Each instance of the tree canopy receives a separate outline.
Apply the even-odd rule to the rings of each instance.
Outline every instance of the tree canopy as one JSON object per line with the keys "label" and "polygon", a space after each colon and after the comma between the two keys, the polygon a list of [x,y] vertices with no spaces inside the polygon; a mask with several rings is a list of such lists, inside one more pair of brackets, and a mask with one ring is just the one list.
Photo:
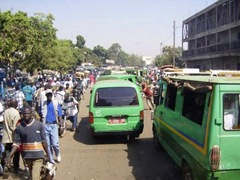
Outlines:
{"label": "tree canopy", "polygon": [[[11,11],[1,12],[0,10],[0,66],[3,66],[7,70],[14,72],[17,68],[24,69],[31,73],[36,69],[40,70],[45,69],[64,71],[71,69],[75,66],[79,66],[83,62],[91,62],[98,66],[105,64],[107,59],[115,61],[115,64],[125,66],[143,66],[144,64],[141,57],[133,54],[126,53],[118,43],[114,43],[107,49],[100,45],[98,45],[91,49],[85,46],[86,42],[85,38],[81,35],[77,35],[75,43],[70,40],[65,39],[65,40],[58,39],[56,35],[57,29],[53,26],[54,18],[51,14],[46,15],[42,13],[37,13],[32,16],[28,16],[28,14],[20,11],[13,13]],[[158,65],[170,64],[173,55],[171,47],[165,47],[163,50],[163,54],[156,57],[155,60],[155,64]],[[177,58],[180,52],[180,48],[176,48],[176,62],[179,63],[179,59]]]}
{"label": "tree canopy", "polygon": [[155,65],[159,67],[159,66],[168,65],[172,64],[173,66],[173,56],[175,52],[175,66],[178,67],[183,67],[182,62],[179,58],[182,51],[182,48],[180,47],[178,47],[174,49],[173,48],[169,46],[164,46],[162,50],[162,54],[156,56],[155,59]]}

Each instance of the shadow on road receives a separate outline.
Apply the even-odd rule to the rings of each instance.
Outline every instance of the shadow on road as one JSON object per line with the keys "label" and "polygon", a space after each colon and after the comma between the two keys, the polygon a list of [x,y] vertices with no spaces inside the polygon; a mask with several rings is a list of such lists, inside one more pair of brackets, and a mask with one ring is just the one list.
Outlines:
{"label": "shadow on road", "polygon": [[126,144],[128,148],[124,150],[127,154],[129,162],[129,166],[132,167],[132,173],[135,179],[142,180],[178,180],[182,179],[181,174],[181,170],[169,156],[165,150],[161,150],[159,151],[155,150],[153,145],[152,138],[137,138],[136,140],[130,141],[127,140],[126,136],[108,136],[98,137],[97,139],[93,139],[91,135],[89,122],[88,121],[88,117],[82,117],[78,127],[78,131],[74,135],[74,140],[75,140],[86,145],[90,145],[113,144]]}
{"label": "shadow on road", "polygon": [[84,144],[89,145],[106,144],[112,144],[127,143],[127,141],[126,136],[102,136],[94,138],[92,136],[90,130],[90,125],[88,119],[88,117],[82,117],[82,118],[79,123],[79,125],[75,134],[74,135],[74,140],[75,140]]}
{"label": "shadow on road", "polygon": [[152,138],[139,138],[134,141],[127,144],[127,150],[129,162],[129,166],[132,166],[132,173],[135,178],[135,179],[142,180],[177,180],[182,179],[180,170],[178,167],[168,155],[166,151],[162,150],[158,151],[154,149],[152,142]]}
{"label": "shadow on road", "polygon": [[82,117],[80,121],[79,120],[79,124],[76,132],[73,137],[75,138],[73,139],[84,144],[89,145],[93,144],[93,142],[90,131],[89,126],[89,124],[88,117]]}

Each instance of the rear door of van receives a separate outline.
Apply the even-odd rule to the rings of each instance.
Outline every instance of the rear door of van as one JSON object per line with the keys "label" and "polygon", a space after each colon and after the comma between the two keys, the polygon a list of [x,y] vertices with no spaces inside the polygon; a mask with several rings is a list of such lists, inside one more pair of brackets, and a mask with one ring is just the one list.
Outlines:
{"label": "rear door of van", "polygon": [[227,170],[235,170],[240,169],[240,85],[221,85],[220,88],[220,105],[222,117],[222,125],[220,129],[219,144],[220,142],[220,169]]}

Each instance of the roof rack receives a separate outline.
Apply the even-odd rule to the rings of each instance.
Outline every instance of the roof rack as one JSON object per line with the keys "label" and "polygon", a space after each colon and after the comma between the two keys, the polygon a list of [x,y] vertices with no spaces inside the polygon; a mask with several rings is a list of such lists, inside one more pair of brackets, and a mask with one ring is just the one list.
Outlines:
{"label": "roof rack", "polygon": [[211,75],[212,76],[228,77],[240,77],[240,71],[232,70],[214,70],[210,69]]}
{"label": "roof rack", "polygon": [[198,68],[181,68],[183,69],[175,68],[165,68],[162,75],[165,76],[182,76],[187,75],[192,76],[196,75],[194,76],[199,75],[203,76],[206,75],[211,75],[211,73],[209,72],[200,72]]}

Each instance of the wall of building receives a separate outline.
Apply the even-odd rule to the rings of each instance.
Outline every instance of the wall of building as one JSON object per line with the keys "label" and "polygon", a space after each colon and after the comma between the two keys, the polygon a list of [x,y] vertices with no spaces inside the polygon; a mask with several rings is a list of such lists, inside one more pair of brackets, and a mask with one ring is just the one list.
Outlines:
{"label": "wall of building", "polygon": [[183,45],[187,45],[187,48],[183,51],[181,59],[187,64],[187,67],[200,68],[200,70],[213,69],[221,69],[240,70],[240,63],[239,61],[240,55],[240,1],[239,0],[220,0],[195,14],[184,21],[183,22],[183,34],[182,38],[183,42]]}
{"label": "wall of building", "polygon": [[204,71],[212,69],[218,70],[222,69],[231,70],[240,70],[240,57],[220,57],[218,58],[217,58],[201,60],[188,61],[187,66],[187,68],[198,68],[202,71]]}

